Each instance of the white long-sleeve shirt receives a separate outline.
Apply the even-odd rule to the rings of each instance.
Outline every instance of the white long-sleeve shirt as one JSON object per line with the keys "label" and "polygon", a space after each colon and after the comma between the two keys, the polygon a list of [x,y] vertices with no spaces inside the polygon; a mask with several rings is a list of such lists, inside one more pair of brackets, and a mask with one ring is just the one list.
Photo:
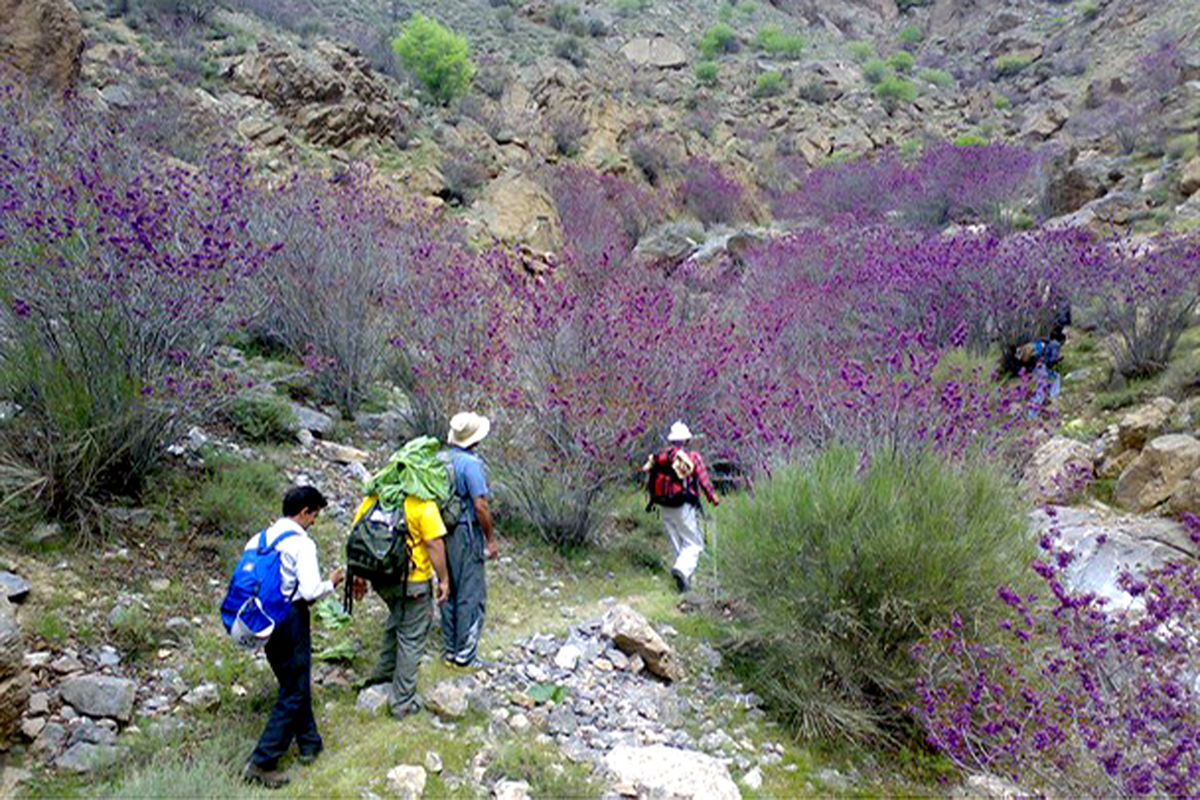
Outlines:
{"label": "white long-sleeve shirt", "polygon": [[[316,544],[302,527],[291,518],[281,517],[267,529],[266,537],[268,546],[286,531],[294,531],[298,533],[281,541],[277,549],[280,554],[281,587],[284,598],[292,598],[296,588],[294,598],[312,602],[335,590],[331,581],[321,579]],[[247,543],[244,550],[255,550],[259,544],[259,535],[255,534]]]}

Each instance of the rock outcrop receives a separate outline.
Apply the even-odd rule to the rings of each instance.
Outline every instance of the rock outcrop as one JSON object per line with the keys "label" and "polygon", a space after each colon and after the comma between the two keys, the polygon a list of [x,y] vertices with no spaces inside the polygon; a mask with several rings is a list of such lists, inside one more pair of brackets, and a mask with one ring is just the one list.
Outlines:
{"label": "rock outcrop", "polygon": [[527,176],[511,172],[490,183],[475,207],[480,221],[494,237],[510,243],[525,244],[537,251],[559,252],[562,246],[561,221],[554,200],[543,187]]}
{"label": "rock outcrop", "polygon": [[675,69],[684,67],[688,62],[687,54],[683,47],[671,40],[661,36],[641,37],[633,39],[621,48],[621,52],[633,65],[654,67],[662,69]]}
{"label": "rock outcrop", "polygon": [[247,55],[232,66],[230,76],[238,91],[268,102],[285,120],[290,129],[304,135],[311,143],[339,147],[361,137],[390,138],[398,128],[403,128],[407,112],[391,94],[386,83],[373,73],[367,60],[356,51],[323,41],[318,42],[309,50],[300,50],[269,41],[261,41],[256,52]]}
{"label": "rock outcrop", "polygon": [[1168,397],[1157,397],[1128,413],[1121,419],[1118,425],[1119,443],[1124,450],[1141,450],[1147,442],[1162,433],[1176,408],[1176,403]]}
{"label": "rock outcrop", "polygon": [[36,85],[47,87],[61,94],[75,88],[80,75],[84,38],[79,12],[69,0],[0,0],[0,66],[11,66],[20,74],[27,76]]}
{"label": "rock outcrop", "polygon": [[1040,501],[1057,502],[1066,502],[1076,497],[1091,476],[1093,453],[1088,446],[1076,440],[1056,435],[1037,448],[1025,470],[1022,481],[1023,494],[1035,497]]}
{"label": "rock outcrop", "polygon": [[1159,437],[1149,442],[1140,455],[1121,475],[1116,484],[1114,498],[1119,505],[1136,511],[1148,511],[1167,501],[1188,477],[1200,467],[1200,441],[1188,435],[1174,434]]}
{"label": "rock outcrop", "polygon": [[80,712],[89,716],[113,718],[122,722],[129,722],[132,718],[133,707],[136,695],[137,685],[135,681],[128,679],[92,674],[70,678],[62,683],[60,690],[63,700]]}
{"label": "rock outcrop", "polygon": [[20,731],[22,717],[29,699],[29,675],[24,663],[24,641],[13,607],[6,598],[0,596],[0,750],[6,749],[17,737]]}

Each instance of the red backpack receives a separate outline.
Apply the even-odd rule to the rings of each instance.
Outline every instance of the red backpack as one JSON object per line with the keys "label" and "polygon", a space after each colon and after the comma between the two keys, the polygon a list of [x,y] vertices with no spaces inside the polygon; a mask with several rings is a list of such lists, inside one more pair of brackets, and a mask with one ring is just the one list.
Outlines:
{"label": "red backpack", "polygon": [[699,498],[695,487],[696,479],[694,475],[686,479],[680,478],[673,469],[673,463],[680,448],[673,447],[656,454],[652,459],[646,486],[649,496],[648,511],[655,505],[676,508],[690,502],[697,503]]}

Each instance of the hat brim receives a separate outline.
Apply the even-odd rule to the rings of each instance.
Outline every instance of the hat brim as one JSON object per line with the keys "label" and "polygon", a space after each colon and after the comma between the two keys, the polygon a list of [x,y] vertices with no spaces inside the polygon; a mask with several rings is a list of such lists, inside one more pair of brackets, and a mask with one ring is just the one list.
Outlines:
{"label": "hat brim", "polygon": [[463,439],[458,439],[455,435],[454,431],[450,431],[447,441],[452,445],[464,448],[468,448],[473,445],[483,440],[490,433],[490,421],[487,417],[481,416],[479,426],[472,435]]}

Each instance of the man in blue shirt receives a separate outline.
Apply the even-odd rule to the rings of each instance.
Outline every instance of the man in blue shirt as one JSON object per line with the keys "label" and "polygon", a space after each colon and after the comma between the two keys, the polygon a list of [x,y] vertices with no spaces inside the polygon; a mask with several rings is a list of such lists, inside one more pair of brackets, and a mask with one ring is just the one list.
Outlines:
{"label": "man in blue shirt", "polygon": [[455,474],[455,490],[463,504],[463,512],[445,540],[447,563],[450,574],[451,594],[441,610],[443,637],[443,658],[448,664],[465,667],[483,665],[478,653],[486,602],[485,560],[498,558],[499,552],[488,502],[489,492],[486,465],[473,449],[490,433],[490,422],[485,416],[463,411],[452,418],[447,438]]}

